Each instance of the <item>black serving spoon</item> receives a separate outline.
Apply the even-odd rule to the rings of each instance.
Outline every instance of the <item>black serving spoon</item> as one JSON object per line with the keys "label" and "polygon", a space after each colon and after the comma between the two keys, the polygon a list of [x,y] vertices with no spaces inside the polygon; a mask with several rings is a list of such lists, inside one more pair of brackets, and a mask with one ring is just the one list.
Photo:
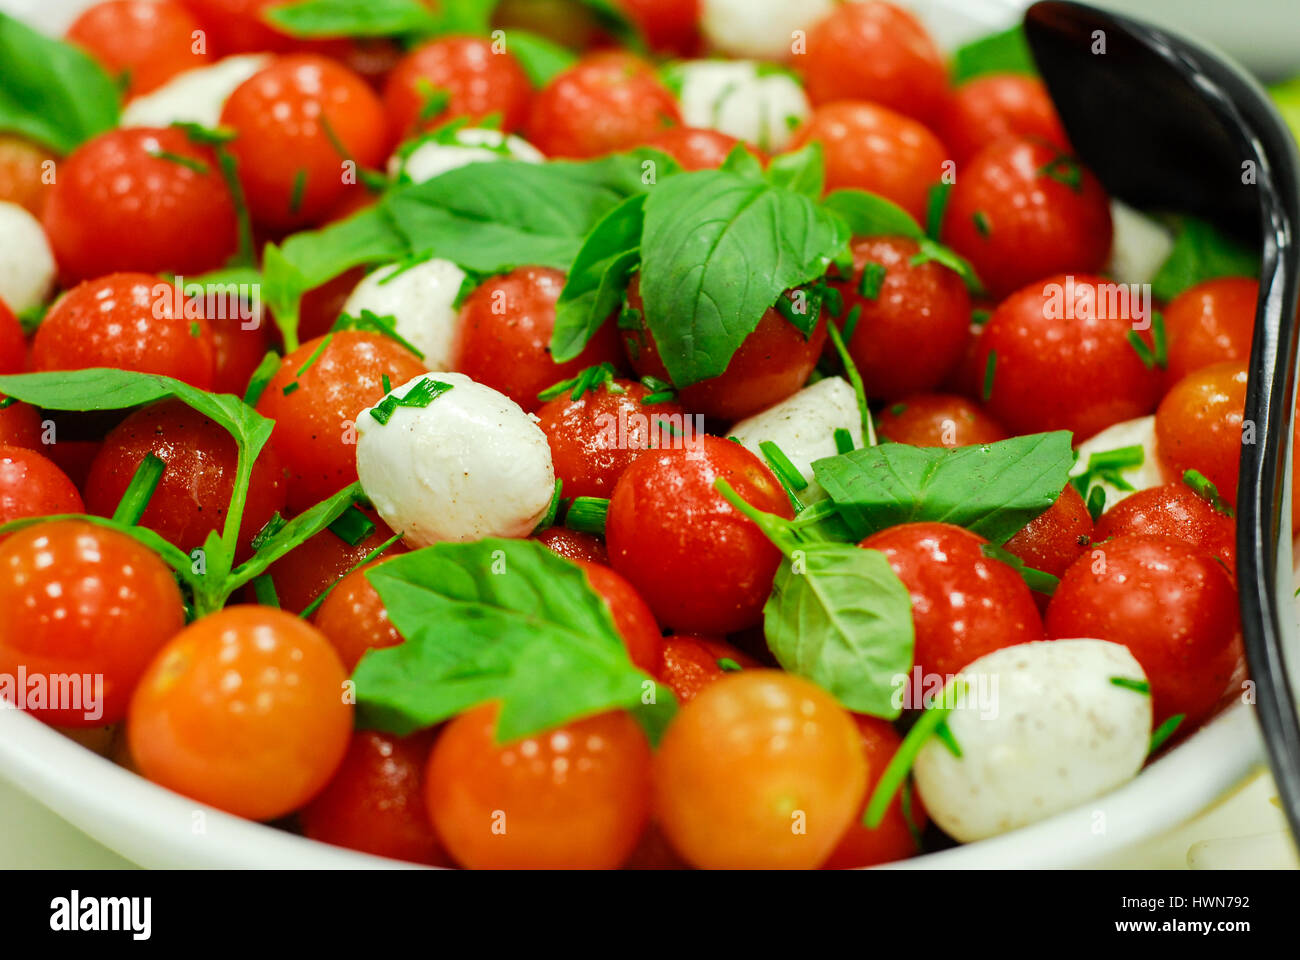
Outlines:
{"label": "black serving spoon", "polygon": [[1300,164],[1294,139],[1262,89],[1243,70],[1200,45],[1140,21],[1077,3],[1043,0],[1028,9],[1024,24],[1032,53],[1077,152],[1112,194],[1140,208],[1196,214],[1252,244],[1261,253],[1262,269],[1244,416],[1256,425],[1255,443],[1242,445],[1237,513],[1237,568],[1245,646],[1256,693],[1256,710],[1293,836],[1300,839],[1300,720],[1287,662],[1300,663],[1300,652],[1287,648],[1292,631],[1291,499],[1286,481],[1295,406],[1298,327],[1296,317],[1300,259],[1296,231],[1300,224]]}

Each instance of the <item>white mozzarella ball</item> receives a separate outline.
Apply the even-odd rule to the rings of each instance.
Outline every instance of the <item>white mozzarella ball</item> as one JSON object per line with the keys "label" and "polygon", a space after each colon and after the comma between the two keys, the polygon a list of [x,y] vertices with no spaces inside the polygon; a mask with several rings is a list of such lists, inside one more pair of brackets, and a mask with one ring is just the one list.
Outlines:
{"label": "white mozzarella ball", "polygon": [[1172,251],[1174,243],[1173,234],[1157,221],[1118,200],[1112,200],[1113,242],[1106,272],[1121,283],[1149,283]]}
{"label": "white mozzarella ball", "polygon": [[156,89],[130,101],[123,110],[121,127],[166,127],[177,122],[197,123],[206,127],[217,127],[226,101],[236,88],[271,63],[274,58],[265,54],[248,54],[227,57],[209,66],[192,69],[178,74]]}
{"label": "white mozzarella ball", "polygon": [[16,314],[45,302],[54,288],[57,271],[55,261],[46,235],[40,222],[22,206],[7,202],[0,202],[0,299]]}
{"label": "white mozzarella ball", "polygon": [[[357,417],[357,470],[363,488],[383,520],[414,548],[445,541],[462,542],[491,537],[526,537],[546,513],[554,492],[555,478],[547,439],[533,418],[506,396],[457,372],[431,372],[427,378],[453,386],[424,407],[396,407],[383,425],[366,410]],[[393,390],[391,395],[401,398],[424,377],[418,377]]]}
{"label": "white mozzarella ball", "polygon": [[777,152],[787,147],[794,131],[811,113],[811,107],[799,82],[783,70],[765,69],[762,65],[749,61],[696,60],[673,65],[665,78],[677,91],[683,121],[686,126],[714,129],[754,145],[767,152]]}
{"label": "white mozzarella ball", "polygon": [[1157,454],[1154,416],[1146,416],[1114,424],[1077,446],[1078,458],[1070,473],[1071,477],[1085,473],[1091,455],[1130,446],[1140,445],[1143,449],[1142,465],[1119,470],[1119,474],[1134,489],[1123,490],[1109,483],[1099,482],[1106,495],[1106,509],[1138,491],[1162,485],[1167,482]]}
{"label": "white mozzarella ball", "polygon": [[[808,386],[777,404],[734,425],[728,433],[759,458],[764,458],[759,445],[764,441],[771,441],[777,444],[796,469],[814,486],[812,461],[837,454],[834,432],[837,428],[848,429],[856,447],[862,446],[862,423],[853,389],[842,377],[828,377]],[[806,501],[805,490],[799,496]]]}
{"label": "white mozzarella ball", "polygon": [[452,347],[458,321],[458,311],[454,304],[467,275],[451,261],[435,258],[407,267],[397,264],[382,267],[370,273],[353,289],[341,311],[355,317],[367,309],[379,316],[394,316],[395,332],[416,347],[423,355],[423,362],[428,370],[445,369],[451,365]]}
{"label": "white mozzarella ball", "polygon": [[724,53],[734,56],[783,61],[791,57],[795,31],[801,31],[805,34],[834,8],[834,0],[702,0],[700,13],[702,33],[711,46]]}
{"label": "white mozzarella ball", "polygon": [[932,738],[920,750],[913,769],[917,790],[934,822],[956,840],[970,842],[1010,831],[1072,808],[1108,792],[1135,777],[1145,761],[1152,731],[1151,695],[1111,681],[1116,677],[1141,683],[1147,677],[1126,646],[1094,639],[1064,639],[1015,645],[981,657],[960,672],[967,682],[966,701],[948,714],[947,725],[963,755],[958,758],[940,738]]}
{"label": "white mozzarella ball", "polygon": [[404,157],[395,154],[388,163],[389,175],[406,181],[421,183],[454,169],[475,163],[514,160],[531,163],[543,163],[545,156],[531,144],[522,138],[489,128],[462,128],[451,135],[455,143],[442,142],[436,139],[428,139],[418,144]]}

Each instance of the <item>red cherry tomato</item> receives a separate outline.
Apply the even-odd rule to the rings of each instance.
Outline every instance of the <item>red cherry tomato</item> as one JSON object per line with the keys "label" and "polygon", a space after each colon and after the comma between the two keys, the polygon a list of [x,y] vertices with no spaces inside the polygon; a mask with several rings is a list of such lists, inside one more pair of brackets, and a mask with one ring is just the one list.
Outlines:
{"label": "red cherry tomato", "polygon": [[883,408],[876,425],[879,435],[894,442],[927,447],[957,447],[991,443],[1007,439],[1007,433],[997,422],[977,405],[964,397],[947,394],[913,394]]}
{"label": "red cherry tomato", "polygon": [[[648,142],[648,146],[659,149],[671,156],[687,171],[694,171],[719,168],[740,141],[719,131],[685,126],[678,126],[667,130]],[[756,148],[747,145],[746,149],[761,162],[765,162],[765,158]]]}
{"label": "red cherry tomato", "polygon": [[921,223],[925,220],[929,188],[941,179],[949,153],[935,135],[919,122],[873,102],[843,101],[819,106],[805,125],[796,132],[791,149],[797,149],[813,141],[822,143],[825,158],[827,191],[845,188],[859,189],[878,194],[902,207]]}
{"label": "red cherry tomato", "polygon": [[552,526],[532,536],[555,553],[568,559],[608,565],[608,555],[603,541],[595,535],[558,526]]}
{"label": "red cherry tomato", "polygon": [[498,113],[503,131],[513,132],[522,126],[527,116],[532,89],[528,76],[512,53],[494,49],[492,40],[476,37],[444,37],[421,46],[405,56],[390,73],[384,91],[384,107],[394,136],[400,140],[418,129],[435,127],[455,117],[466,117],[476,121]]}
{"label": "red cherry tomato", "polygon": [[1060,577],[1070,565],[1086,552],[1091,542],[1101,537],[1094,531],[1092,518],[1081,496],[1072,485],[1067,484],[1053,505],[1034,519],[1005,543],[1004,548],[1021,559],[1029,567]]}
{"label": "red cherry tomato", "polygon": [[1250,355],[1259,285],[1255,279],[1241,277],[1225,277],[1204,282],[1185,290],[1169,303],[1163,314],[1167,338],[1166,384],[1171,386],[1193,371],[1224,361],[1246,361]]}
{"label": "red cherry tomato", "polygon": [[[898,237],[871,237],[853,242],[854,274],[850,281],[833,281],[843,297],[845,314],[860,307],[860,315],[847,345],[870,396],[896,398],[906,394],[931,390],[938,386],[959,361],[968,336],[971,306],[965,285],[957,274],[933,261],[913,263],[920,248],[914,240]],[[869,265],[875,277],[884,269],[879,284],[863,293],[863,276]]]}
{"label": "red cherry tomato", "polygon": [[522,267],[488,280],[472,292],[463,303],[453,349],[453,369],[501,392],[531,413],[543,403],[536,395],[556,383],[572,377],[585,368],[603,362],[621,362],[622,353],[615,324],[605,323],[577,357],[560,365],[552,360],[549,347],[555,321],[555,305],[565,281],[564,273],[547,267]]}
{"label": "red cherry tomato", "polygon": [[[785,399],[803,387],[820,357],[827,335],[824,321],[819,322],[808,338],[774,308],[763,314],[754,330],[735,352],[723,374],[691,385],[680,391],[681,404],[691,412],[733,421],[745,418]],[[643,323],[638,329],[622,331],[627,356],[638,375],[655,377],[666,382],[670,379],[650,329]],[[633,277],[627,292],[628,305],[644,315],[644,303],[640,297],[638,278]]]}
{"label": "red cherry tomato", "polygon": [[128,96],[135,96],[155,89],[178,73],[207,65],[213,59],[204,44],[199,44],[195,34],[201,29],[198,20],[179,3],[168,0],[104,0],[84,10],[67,31],[66,39],[90,53],[109,74],[126,78]]}
{"label": "red cherry tomato", "polygon": [[[20,447],[43,452],[45,446],[42,442],[43,427],[40,412],[33,406],[18,401],[5,406],[0,406],[0,445]],[[0,395],[0,405],[4,400],[3,395]]]}
{"label": "red cherry tomato", "polygon": [[605,565],[578,559],[577,564],[585,571],[591,588],[604,600],[610,611],[614,624],[628,651],[630,659],[637,668],[653,676],[658,674],[661,666],[663,647],[662,633],[651,609],[628,581]]}
{"label": "red cherry tomato", "polygon": [[254,327],[245,330],[246,321],[235,314],[209,318],[214,354],[214,367],[213,392],[243,396],[254,372],[270,347],[267,324],[263,316]]}
{"label": "red cherry tomato", "polygon": [[986,541],[974,533],[947,523],[908,523],[883,530],[861,541],[861,548],[880,550],[911,595],[915,636],[914,664],[923,676],[952,676],[979,657],[1008,646],[1043,639],[1043,626],[1032,596],[1022,578],[1008,565],[985,556],[981,548]]}
{"label": "red cherry tomato", "polygon": [[659,678],[671,688],[680,705],[694,699],[702,690],[731,673],[744,669],[758,669],[761,664],[737,648],[721,640],[703,636],[678,634],[663,640],[662,662],[658,672]]}
{"label": "red cherry tomato", "polygon": [[308,342],[285,357],[280,368],[265,389],[256,409],[276,422],[274,444],[289,472],[288,507],[295,514],[330,496],[357,479],[355,456],[355,422],[358,414],[384,397],[383,376],[395,387],[427,372],[418,358],[387,336],[356,331],[342,331]]}
{"label": "red cherry tomato", "polygon": [[0,445],[0,526],[21,518],[84,513],[85,509],[80,495],[75,485],[53,462],[33,449]]}
{"label": "red cherry tomato", "polygon": [[335,278],[305,293],[299,305],[299,337],[302,342],[320,337],[330,332],[342,313],[342,309],[352,291],[364,277],[366,272],[364,268],[359,267],[347,271]]}
{"label": "red cherry tomato", "polygon": [[650,47],[657,52],[690,55],[698,50],[700,43],[699,27],[700,11],[700,0],[615,0],[617,4],[640,29]]}
{"label": "red cherry tomato", "polygon": [[802,70],[809,99],[817,106],[835,101],[862,100],[876,103],[932,126],[947,96],[947,73],[942,56],[923,26],[909,13],[890,3],[867,0],[838,6],[808,31],[805,54],[795,56],[795,62]]}
{"label": "red cherry tomato", "polygon": [[[136,410],[108,434],[91,467],[87,485],[87,506],[92,514],[111,516],[147,454],[152,454],[164,462],[164,470],[140,522],[188,553],[202,546],[210,531],[222,531],[236,477],[237,449],[235,441],[223,427],[178,400],[168,400]],[[249,542],[275,513],[285,509],[286,484],[275,448],[266,446],[255,461],[246,492],[246,502],[239,538],[239,559],[250,553]]]}
{"label": "red cherry tomato", "polygon": [[637,147],[681,122],[676,100],[658,79],[648,63],[626,52],[602,52],[588,55],[573,66],[554,77],[534,98],[527,126],[529,141],[550,157],[588,158]]}
{"label": "red cherry tomato", "polygon": [[432,750],[425,778],[426,804],[437,834],[457,862],[470,869],[611,869],[623,864],[635,846],[649,817],[651,752],[640,729],[625,712],[597,714],[505,745],[495,742],[497,704],[488,704],[460,715],[446,726]]}
{"label": "red cherry tomato", "polygon": [[370,854],[434,866],[452,866],[433,831],[425,805],[423,778],[433,741],[432,733],[420,733],[402,739],[379,731],[354,732],[343,760],[330,783],[298,815],[305,834],[310,838]]}
{"label": "red cherry tomato", "polygon": [[202,24],[217,52],[222,55],[262,51],[283,52],[293,48],[295,40],[274,27],[265,18],[265,8],[283,5],[279,0],[180,0]]}
{"label": "red cherry tomato", "polygon": [[23,207],[39,219],[42,215],[51,184],[48,178],[57,169],[54,155],[45,149],[18,136],[0,134],[0,202],[11,202]]}
{"label": "red cherry tomato", "polygon": [[1017,74],[995,74],[977,77],[964,83],[955,90],[945,106],[938,128],[944,142],[952,151],[954,159],[964,162],[989,145],[1005,138],[1037,138],[1062,151],[1069,149],[1065,132],[1044,84],[1038,78]]}
{"label": "red cherry tomato", "polygon": [[0,298],[0,374],[22,373],[26,360],[26,339],[18,319],[4,301]]}
{"label": "red cherry tomato", "polygon": [[1049,638],[1096,638],[1126,645],[1142,666],[1150,684],[1156,726],[1174,714],[1185,713],[1184,730],[1204,718],[1223,693],[1236,665],[1240,631],[1237,597],[1230,575],[1213,556],[1186,542],[1162,536],[1127,535],[1097,545],[1066,571],[1047,610],[1046,628]]}
{"label": "red cherry tomato", "polygon": [[177,303],[173,286],[145,273],[117,273],[79,284],[53,304],[34,337],[31,359],[33,371],[72,370],[105,367],[169,376],[207,390],[213,379],[213,353],[210,330],[195,300]]}
{"label": "red cherry tomato", "polygon": [[[1130,340],[1132,331],[1151,322],[1140,304],[1115,295],[1117,288],[1098,276],[1053,276],[1030,285],[1002,301],[982,330],[977,366],[984,372],[988,410],[1016,434],[1062,429],[1072,430],[1076,444],[1112,424],[1151,413],[1160,395],[1160,369],[1146,367]],[[1150,347],[1150,332],[1139,334]]]}
{"label": "red cherry tomato", "polygon": [[764,464],[741,445],[713,436],[695,436],[690,447],[646,452],[626,470],[613,491],[607,519],[607,540],[612,567],[633,585],[650,606],[661,623],[678,632],[729,633],[757,624],[782,556],[751,521],[739,513],[714,488],[715,479],[724,478],[746,502],[761,510],[792,518],[788,499]]}
{"label": "red cherry tomato", "polygon": [[155,554],[128,535],[81,521],[53,521],[13,533],[0,542],[0,671],[14,677],[21,666],[30,675],[89,675],[102,678],[102,689],[86,687],[80,704],[70,702],[32,711],[41,719],[58,726],[91,727],[114,723],[124,718],[132,689],[157,651],[185,625],[182,596],[171,572]]}
{"label": "red cherry tomato", "polygon": [[1098,542],[1130,535],[1154,535],[1183,540],[1221,559],[1234,578],[1236,526],[1233,518],[1215,508],[1180,480],[1133,493],[1110,508],[1099,518],[1093,537]]}
{"label": "red cherry tomato", "polygon": [[401,644],[405,639],[391,622],[384,603],[364,572],[378,564],[371,563],[346,575],[334,585],[312,618],[313,623],[326,637],[334,647],[348,673],[352,673],[364,653],[372,649],[381,649]]}
{"label": "red cherry tomato", "polygon": [[[308,539],[271,565],[268,571],[276,588],[282,608],[294,612],[301,611],[326,590],[338,582],[370,554],[395,534],[388,526],[371,515],[376,530],[353,546],[328,529]],[[376,620],[368,621],[376,629],[368,634],[365,619],[360,618],[354,626],[354,637],[382,637],[383,633]],[[363,651],[358,644],[339,641],[340,657],[347,660],[347,650],[353,651],[358,660]],[[381,556],[389,556],[407,551],[399,540]],[[345,591],[336,603],[346,605],[349,595],[356,599],[356,594]]]}
{"label": "red cherry tomato", "polygon": [[107,131],[80,145],[60,166],[45,207],[43,223],[64,281],[71,283],[122,270],[196,275],[221,266],[237,248],[237,219],[233,201],[211,148],[195,144],[179,129],[132,128]]}
{"label": "red cherry tomato", "polygon": [[239,134],[229,145],[238,162],[240,178],[252,216],[259,224],[272,229],[291,229],[318,222],[350,191],[363,191],[354,168],[349,180],[345,163],[371,169],[385,161],[390,141],[382,103],[362,78],[337,62],[321,56],[301,54],[282,57],[241,84],[227,99],[220,120]]}
{"label": "red cherry tomato", "polygon": [[1216,485],[1219,493],[1230,506],[1237,503],[1238,471],[1243,440],[1243,422],[1248,373],[1244,362],[1228,361],[1199,369],[1181,379],[1167,393],[1157,409],[1155,422],[1157,453],[1168,478],[1182,478],[1186,470],[1195,469]]}
{"label": "red cherry tomato", "polygon": [[984,148],[963,165],[952,190],[943,223],[943,241],[968,259],[992,296],[1000,297],[1048,275],[1068,272],[1088,275],[1102,270],[1111,249],[1112,227],[1108,196],[1094,176],[1069,155],[1042,141],[1004,138]]}
{"label": "red cherry tomato", "polygon": [[256,606],[232,606],[197,621],[173,638],[150,665],[131,700],[127,731],[131,755],[145,777],[170,789],[233,814],[256,820],[272,820],[302,807],[328,783],[344,757],[352,733],[353,709],[344,692],[346,676],[336,654],[320,632],[304,621],[281,610]]}

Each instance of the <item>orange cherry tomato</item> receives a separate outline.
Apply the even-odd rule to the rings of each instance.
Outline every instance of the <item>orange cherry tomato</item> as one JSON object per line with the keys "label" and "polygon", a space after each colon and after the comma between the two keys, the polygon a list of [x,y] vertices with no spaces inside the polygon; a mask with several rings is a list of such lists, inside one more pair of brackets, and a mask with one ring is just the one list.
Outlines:
{"label": "orange cherry tomato", "polygon": [[312,621],[334,647],[348,673],[352,673],[360,659],[368,650],[386,648],[403,643],[405,639],[392,623],[380,595],[365,575],[365,571],[379,565],[377,560],[346,575],[333,587],[313,616]]}
{"label": "orange cherry tomato", "polygon": [[907,396],[883,408],[876,425],[880,436],[895,442],[918,446],[951,448],[997,442],[1008,438],[1008,434],[988,413],[967,398],[949,394],[921,393]]}
{"label": "orange cherry tomato", "polygon": [[1185,290],[1169,303],[1163,314],[1167,338],[1166,385],[1171,386],[1193,371],[1224,361],[1247,361],[1250,355],[1259,286],[1258,281],[1243,277],[1227,277],[1209,280]]}
{"label": "orange cherry tomato", "polygon": [[1158,456],[1169,478],[1182,478],[1186,470],[1195,469],[1215,484],[1219,493],[1229,505],[1236,505],[1246,389],[1248,378],[1246,364],[1238,361],[1228,361],[1196,370],[1178,381],[1165,396],[1156,412],[1156,438]]}
{"label": "orange cherry tomato", "polygon": [[38,218],[42,216],[45,204],[55,177],[56,167],[54,155],[47,150],[18,136],[0,133],[0,202],[11,202],[23,207]]}
{"label": "orange cherry tomato", "polygon": [[92,55],[109,74],[126,77],[128,96],[136,96],[155,89],[180,72],[207,65],[213,58],[196,36],[200,23],[182,4],[168,0],[104,0],[84,10],[67,31],[66,38]]}

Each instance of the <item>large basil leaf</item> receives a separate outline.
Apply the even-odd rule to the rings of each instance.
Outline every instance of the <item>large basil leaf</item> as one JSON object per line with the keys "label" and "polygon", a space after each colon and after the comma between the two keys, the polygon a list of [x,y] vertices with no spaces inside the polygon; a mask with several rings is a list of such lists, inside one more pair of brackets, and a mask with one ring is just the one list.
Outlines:
{"label": "large basil leaf", "polygon": [[507,50],[517,59],[534,86],[539,89],[545,86],[556,75],[574,65],[578,58],[572,51],[530,31],[510,29],[506,31]]}
{"label": "large basil leaf", "polygon": [[[439,26],[438,19],[429,6],[417,0],[305,0],[269,8],[265,15],[270,22],[292,36],[307,37],[393,36],[411,33],[418,34],[435,32]],[[476,6],[468,0],[459,0],[450,7]],[[476,4],[489,7],[495,3]],[[485,27],[487,19],[485,15],[482,19]]]}
{"label": "large basil leaf", "polygon": [[1038,72],[1022,27],[1018,25],[1006,30],[985,36],[958,49],[952,57],[951,79],[954,84],[959,84],[974,77],[991,73],[1016,73],[1033,75]]}
{"label": "large basil leaf", "polygon": [[1260,258],[1258,254],[1222,232],[1206,221],[1191,217],[1183,217],[1181,221],[1172,250],[1152,280],[1152,293],[1155,298],[1167,302],[1194,285],[1215,278],[1229,276],[1258,277],[1260,270]]}

